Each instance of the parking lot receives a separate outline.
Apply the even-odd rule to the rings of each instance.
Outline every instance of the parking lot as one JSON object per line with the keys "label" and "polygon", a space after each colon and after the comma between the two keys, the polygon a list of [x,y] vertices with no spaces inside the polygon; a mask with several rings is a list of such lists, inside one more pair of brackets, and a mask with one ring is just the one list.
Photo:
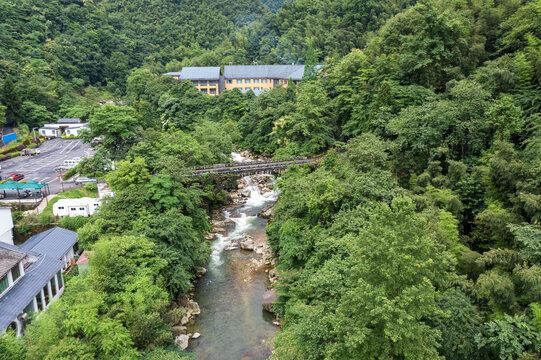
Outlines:
{"label": "parking lot", "polygon": [[15,173],[20,173],[24,174],[24,181],[34,180],[49,183],[52,193],[58,192],[57,189],[61,190],[61,184],[55,171],[55,167],[62,164],[64,160],[68,160],[77,157],[90,157],[93,153],[89,144],[83,144],[81,139],[65,139],[55,138],[57,139],[47,140],[39,147],[40,154],[32,156],[21,156],[1,162],[0,176],[4,179],[10,174]]}

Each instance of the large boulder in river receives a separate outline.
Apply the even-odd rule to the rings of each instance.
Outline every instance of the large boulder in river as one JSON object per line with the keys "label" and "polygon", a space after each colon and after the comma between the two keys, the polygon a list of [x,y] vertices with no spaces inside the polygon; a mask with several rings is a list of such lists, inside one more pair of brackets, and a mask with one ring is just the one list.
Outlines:
{"label": "large boulder in river", "polygon": [[196,314],[200,314],[200,308],[197,302],[193,301],[194,300],[189,300],[186,306],[186,310],[187,309],[189,313],[196,315]]}
{"label": "large boulder in river", "polygon": [[249,238],[251,239],[247,239],[241,242],[240,241],[240,245],[241,249],[251,251],[253,251],[255,246],[253,239]]}
{"label": "large boulder in river", "polygon": [[272,204],[267,206],[257,214],[262,218],[269,219],[273,217],[274,215],[274,205]]}
{"label": "large boulder in river", "polygon": [[245,189],[241,191],[241,194],[242,196],[247,198],[250,197],[251,193],[251,190],[249,189]]}
{"label": "large boulder in river", "polygon": [[181,350],[185,350],[188,347],[189,343],[189,336],[185,334],[181,334],[175,338],[175,343],[174,341],[175,346],[178,346]]}
{"label": "large boulder in river", "polygon": [[262,297],[262,305],[265,310],[269,312],[274,313],[273,304],[278,298],[278,295],[276,294],[274,289],[272,289],[265,292]]}
{"label": "large boulder in river", "polygon": [[171,329],[172,334],[176,337],[182,334],[185,334],[187,329],[186,326],[173,326]]}

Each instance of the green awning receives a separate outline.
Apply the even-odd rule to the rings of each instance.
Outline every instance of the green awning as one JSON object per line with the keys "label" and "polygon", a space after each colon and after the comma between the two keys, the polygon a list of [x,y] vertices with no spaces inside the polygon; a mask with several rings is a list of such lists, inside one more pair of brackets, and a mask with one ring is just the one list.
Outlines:
{"label": "green awning", "polygon": [[47,184],[45,183],[32,180],[26,183],[24,183],[16,182],[12,180],[9,180],[4,183],[0,185],[0,190],[22,190],[27,189],[38,190],[44,188]]}
{"label": "green awning", "polygon": [[32,189],[37,190],[41,189],[47,185],[47,183],[40,182],[33,180],[32,180],[25,183],[20,183],[24,186],[21,188],[26,189]]}

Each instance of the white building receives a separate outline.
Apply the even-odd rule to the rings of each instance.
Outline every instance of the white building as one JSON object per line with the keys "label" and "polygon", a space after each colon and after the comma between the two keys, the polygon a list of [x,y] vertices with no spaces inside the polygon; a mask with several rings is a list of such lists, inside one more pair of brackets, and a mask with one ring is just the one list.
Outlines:
{"label": "white building", "polygon": [[68,199],[61,199],[53,205],[53,215],[61,217],[67,216],[71,217],[80,216],[89,216],[95,213],[96,209],[101,205],[101,200],[94,198],[82,197],[84,198]]}
{"label": "white building", "polygon": [[82,120],[78,118],[71,118],[69,119],[60,119],[55,123],[46,124],[39,129],[39,134],[43,136],[50,137],[56,137],[64,135],[73,136],[79,136],[81,131],[85,129],[90,129],[87,123],[82,122]]}
{"label": "white building", "polygon": [[56,227],[31,237],[19,247],[0,242],[0,333],[11,326],[20,337],[28,319],[28,315],[32,313],[38,313],[47,309],[51,303],[60,297],[64,290],[64,284],[62,270],[66,269],[68,264],[75,264],[74,257],[77,251],[76,232]]}
{"label": "white building", "polygon": [[12,229],[14,228],[11,212],[11,208],[7,207],[0,207],[0,242],[6,243],[12,245],[13,245],[13,233]]}

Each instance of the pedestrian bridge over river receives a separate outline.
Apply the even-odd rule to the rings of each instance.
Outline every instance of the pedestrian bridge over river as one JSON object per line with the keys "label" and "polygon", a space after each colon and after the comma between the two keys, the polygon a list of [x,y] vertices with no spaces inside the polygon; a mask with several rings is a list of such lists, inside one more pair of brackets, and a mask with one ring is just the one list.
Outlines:
{"label": "pedestrian bridge over river", "polygon": [[293,165],[313,164],[319,161],[319,157],[301,157],[299,158],[295,158],[275,160],[259,161],[241,162],[225,164],[217,164],[204,166],[194,167],[191,170],[190,177],[198,177],[207,175],[242,176],[257,174],[276,174],[280,173]]}

